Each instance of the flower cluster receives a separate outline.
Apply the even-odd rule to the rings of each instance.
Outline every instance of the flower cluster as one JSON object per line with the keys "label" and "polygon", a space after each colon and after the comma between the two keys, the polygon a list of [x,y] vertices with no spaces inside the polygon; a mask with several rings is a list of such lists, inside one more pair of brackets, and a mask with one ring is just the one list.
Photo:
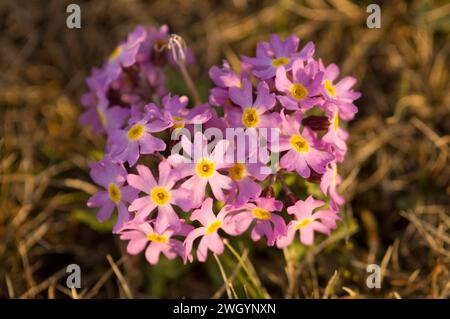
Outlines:
{"label": "flower cluster", "polygon": [[[135,255],[144,251],[149,264],[157,263],[162,252],[169,260],[179,256],[185,262],[194,260],[194,254],[199,261],[205,261],[209,251],[220,255],[224,249],[223,235],[236,236],[249,232],[253,241],[264,240],[268,246],[286,247],[292,243],[298,230],[301,243],[308,245],[314,244],[314,232],[328,234],[337,227],[338,213],[344,201],[336,189],[341,179],[336,169],[346,155],[348,134],[341,126],[340,121],[350,121],[358,110],[353,103],[361,94],[352,89],[356,79],[347,76],[338,81],[339,69],[335,64],[325,66],[321,60],[314,58],[314,44],[310,42],[301,48],[297,37],[293,35],[284,40],[276,35],[256,46],[256,57],[243,56],[237,73],[226,60],[221,67],[213,66],[208,73],[215,85],[210,91],[208,103],[191,105],[187,97],[167,93],[163,68],[167,65],[181,68],[173,53],[167,26],[158,29],[138,27],[113,52],[101,69],[94,69],[87,81],[89,91],[81,100],[86,109],[79,121],[106,136],[105,157],[91,166],[91,178],[104,189],[89,198],[88,207],[99,207],[97,218],[101,221],[109,219],[117,208],[117,222],[112,231],[128,242],[128,252]],[[320,196],[307,195],[301,200],[298,190],[294,193],[289,187],[305,188],[305,182],[315,184]],[[189,50],[182,47],[183,66],[194,60]],[[294,182],[286,182],[292,175]]]}

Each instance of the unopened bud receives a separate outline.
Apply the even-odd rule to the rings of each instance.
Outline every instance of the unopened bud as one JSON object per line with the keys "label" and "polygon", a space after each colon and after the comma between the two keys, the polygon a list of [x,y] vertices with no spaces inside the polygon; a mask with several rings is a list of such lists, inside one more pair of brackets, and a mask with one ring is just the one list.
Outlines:
{"label": "unopened bud", "polygon": [[291,206],[295,205],[295,204],[298,200],[298,198],[291,192],[287,194],[286,195],[286,202],[287,206]]}
{"label": "unopened bud", "polygon": [[154,65],[159,66],[165,65],[167,62],[167,56],[168,44],[167,40],[159,39],[154,42],[153,47],[151,59],[151,61]]}
{"label": "unopened bud", "polygon": [[307,178],[308,182],[315,183],[320,183],[322,176],[323,175],[316,172],[313,170],[311,170],[310,176]]}
{"label": "unopened bud", "polygon": [[303,119],[302,122],[303,125],[308,127],[315,131],[320,131],[327,130],[330,124],[328,117],[324,116],[320,116],[312,115]]}
{"label": "unopened bud", "polygon": [[269,198],[275,197],[274,196],[274,190],[272,186],[269,186],[265,188],[262,193],[262,197]]}

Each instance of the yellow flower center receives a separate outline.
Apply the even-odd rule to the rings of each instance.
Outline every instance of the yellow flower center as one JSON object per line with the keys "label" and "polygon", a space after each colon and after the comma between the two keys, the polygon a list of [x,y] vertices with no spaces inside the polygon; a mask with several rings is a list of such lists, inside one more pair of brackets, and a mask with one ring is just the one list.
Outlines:
{"label": "yellow flower center", "polygon": [[101,124],[105,129],[106,125],[106,118],[104,112],[98,108],[95,110],[97,110],[97,114],[99,118]]}
{"label": "yellow flower center", "polygon": [[330,81],[326,80],[325,79],[323,86],[324,84],[324,87],[330,95],[334,97],[336,96],[336,92],[335,88],[331,83]]}
{"label": "yellow flower center", "polygon": [[136,124],[130,128],[127,134],[129,140],[131,141],[135,141],[139,139],[143,134],[145,130],[143,125],[140,124]]}
{"label": "yellow flower center", "polygon": [[261,220],[269,220],[271,217],[270,212],[267,211],[267,210],[257,207],[252,210],[252,214],[257,218]]}
{"label": "yellow flower center", "polygon": [[306,98],[308,94],[308,91],[305,86],[304,86],[300,83],[295,83],[291,85],[290,89],[290,93],[292,97],[298,100],[302,100]]}
{"label": "yellow flower center", "polygon": [[333,127],[335,131],[337,131],[339,127],[339,119],[338,112],[335,112],[334,114],[333,123]]}
{"label": "yellow flower center", "polygon": [[230,168],[230,177],[235,181],[240,181],[244,178],[246,171],[245,166],[241,163],[237,163],[237,164]]}
{"label": "yellow flower center", "polygon": [[290,139],[290,141],[289,141],[291,145],[294,150],[300,153],[307,153],[309,150],[309,145],[307,141],[299,134],[294,134]]}
{"label": "yellow flower center", "polygon": [[109,57],[109,61],[111,61],[115,59],[121,54],[123,49],[122,50],[122,46],[117,46],[114,50],[110,55]]}
{"label": "yellow flower center", "polygon": [[313,219],[309,218],[305,218],[299,221],[298,222],[295,226],[295,229],[300,229],[308,225],[312,222],[313,222]]}
{"label": "yellow flower center", "polygon": [[121,193],[119,187],[114,183],[110,183],[108,187],[109,198],[115,203],[117,204],[121,199]]}
{"label": "yellow flower center", "polygon": [[185,124],[184,123],[184,119],[181,117],[173,117],[173,119],[177,122],[172,126],[176,129],[179,129],[184,128]]}
{"label": "yellow flower center", "polygon": [[256,127],[259,122],[259,115],[256,110],[256,109],[251,107],[244,110],[242,117],[242,123],[248,128]]}
{"label": "yellow flower center", "polygon": [[289,63],[289,59],[286,57],[280,57],[272,60],[272,65],[273,67],[277,67],[285,65]]}
{"label": "yellow flower center", "polygon": [[165,187],[156,186],[151,190],[150,195],[151,199],[153,203],[159,206],[162,206],[168,203],[170,199],[170,194]]}
{"label": "yellow flower center", "polygon": [[164,243],[164,244],[168,243],[168,236],[164,235],[161,235],[156,233],[152,233],[147,235],[147,239],[150,241],[160,243]]}
{"label": "yellow flower center", "polygon": [[216,220],[210,223],[209,224],[206,229],[206,234],[211,234],[215,232],[221,227],[222,223],[222,221],[218,220]]}
{"label": "yellow flower center", "polygon": [[211,160],[204,158],[206,159],[203,159],[197,164],[196,169],[199,176],[203,178],[208,178],[212,176],[214,174],[215,170],[215,165]]}

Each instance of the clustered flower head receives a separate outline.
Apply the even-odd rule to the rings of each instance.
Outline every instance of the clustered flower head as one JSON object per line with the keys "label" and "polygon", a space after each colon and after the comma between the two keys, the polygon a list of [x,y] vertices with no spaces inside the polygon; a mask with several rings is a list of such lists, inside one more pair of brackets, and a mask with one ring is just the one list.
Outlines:
{"label": "clustered flower head", "polygon": [[[338,226],[340,209],[345,201],[336,188],[341,182],[337,167],[345,158],[348,134],[342,127],[342,122],[354,119],[357,109],[353,103],[361,94],[351,89],[357,80],[351,77],[339,78],[339,68],[334,64],[325,66],[322,60],[314,58],[315,45],[311,42],[301,45],[298,37],[292,35],[285,39],[273,34],[269,42],[258,43],[255,57],[242,56],[238,72],[226,60],[221,67],[213,66],[208,73],[214,84],[207,103],[190,103],[188,97],[167,92],[164,68],[181,68],[194,61],[191,51],[183,46],[170,45],[180,39],[170,34],[166,25],[158,29],[138,26],[113,52],[101,68],[95,68],[87,79],[89,92],[81,98],[85,110],[79,121],[106,137],[105,154],[102,160],[91,165],[91,177],[102,189],[88,200],[88,207],[99,207],[97,217],[101,222],[110,219],[117,211],[117,222],[112,230],[127,242],[129,254],[143,253],[150,264],[158,263],[161,253],[168,259],[179,257],[185,262],[206,261],[209,251],[218,255],[224,251],[224,237],[240,236],[248,233],[253,241],[262,241],[268,245],[283,248],[291,244],[297,236],[303,245],[313,245],[315,232],[327,235]],[[317,189],[314,196],[306,192],[305,183],[312,183]]]}

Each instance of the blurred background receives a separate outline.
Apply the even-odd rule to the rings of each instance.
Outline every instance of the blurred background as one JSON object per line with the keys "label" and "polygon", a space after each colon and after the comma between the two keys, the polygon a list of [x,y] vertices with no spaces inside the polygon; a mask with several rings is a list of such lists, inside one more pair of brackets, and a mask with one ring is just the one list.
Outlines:
{"label": "blurred background", "polygon": [[[343,74],[358,78],[357,90],[362,92],[357,118],[348,125],[350,150],[341,172],[345,178],[340,190],[348,200],[341,225],[329,238],[321,238],[313,248],[296,247],[282,251],[244,240],[235,243],[240,262],[228,250],[221,258],[222,266],[239,297],[254,296],[252,283],[256,283],[265,296],[295,298],[337,297],[342,298],[448,298],[450,294],[450,184],[450,102],[449,61],[450,3],[444,0],[376,1],[381,7],[382,24],[380,29],[368,29],[366,8],[372,1],[326,0],[294,1],[256,1],[246,0],[212,1],[189,0],[157,1],[122,0],[112,1],[15,1],[1,0],[0,5],[0,298],[91,298],[226,297],[226,286],[213,257],[206,263],[183,266],[181,262],[164,260],[157,266],[149,266],[142,256],[133,257],[126,254],[124,244],[110,233],[111,225],[96,223],[95,212],[87,209],[84,202],[96,188],[89,179],[87,166],[105,142],[77,124],[81,109],[79,99],[86,89],[84,80],[92,67],[100,65],[118,43],[138,24],[153,25],[168,24],[172,32],[182,35],[196,54],[198,63],[190,69],[205,99],[211,83],[207,75],[208,68],[226,58],[233,64],[240,54],[253,55],[256,43],[276,33],[284,37],[294,32],[304,42],[312,40],[316,45],[316,56],[321,56],[326,63],[338,63]],[[82,288],[77,290],[66,289],[66,265],[79,263],[82,273]],[[81,29],[67,29],[66,5],[77,2],[81,8]],[[366,266],[373,263],[381,265],[382,284],[380,289],[368,289]],[[176,73],[169,76],[169,86],[179,93],[185,90]]]}

